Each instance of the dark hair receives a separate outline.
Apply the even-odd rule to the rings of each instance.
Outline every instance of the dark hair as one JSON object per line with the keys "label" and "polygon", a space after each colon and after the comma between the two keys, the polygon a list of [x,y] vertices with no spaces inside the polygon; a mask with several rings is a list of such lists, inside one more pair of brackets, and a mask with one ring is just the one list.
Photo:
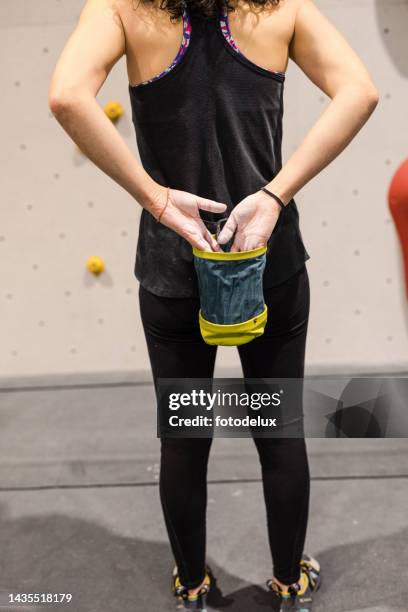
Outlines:
{"label": "dark hair", "polygon": [[[171,15],[171,19],[175,20],[181,17],[186,4],[191,12],[209,18],[216,16],[224,5],[229,12],[235,11],[235,7],[229,3],[229,0],[160,0],[159,4],[159,8],[166,11]],[[249,4],[255,7],[263,7],[277,5],[279,4],[280,0],[249,0]],[[143,0],[143,2],[152,2],[155,0]]]}

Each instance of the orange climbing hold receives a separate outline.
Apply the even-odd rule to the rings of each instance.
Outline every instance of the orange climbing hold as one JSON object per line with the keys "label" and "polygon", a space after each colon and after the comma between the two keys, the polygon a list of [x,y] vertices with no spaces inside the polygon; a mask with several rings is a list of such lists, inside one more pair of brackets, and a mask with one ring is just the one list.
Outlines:
{"label": "orange climbing hold", "polygon": [[393,178],[389,189],[388,198],[389,208],[394,221],[401,245],[404,266],[405,278],[405,287],[407,299],[408,299],[408,158],[398,169]]}

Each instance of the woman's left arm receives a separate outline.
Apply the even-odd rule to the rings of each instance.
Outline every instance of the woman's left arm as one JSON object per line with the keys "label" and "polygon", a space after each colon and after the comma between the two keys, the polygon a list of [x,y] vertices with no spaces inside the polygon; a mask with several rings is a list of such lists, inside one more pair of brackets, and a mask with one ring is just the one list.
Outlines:
{"label": "woman's left arm", "polygon": [[[364,64],[342,35],[318,9],[312,0],[298,0],[294,31],[289,50],[289,56],[309,78],[317,86],[331,98],[331,102],[306,135],[303,141],[279,172],[266,187],[280,197],[285,206],[297,192],[341,153],[366,122],[378,104],[379,94]],[[247,197],[235,207],[226,226],[226,231],[221,233],[219,241],[223,243],[229,240],[233,231],[237,230],[233,250],[243,250],[265,244],[273,230],[279,215],[280,207],[272,198],[261,191]]]}

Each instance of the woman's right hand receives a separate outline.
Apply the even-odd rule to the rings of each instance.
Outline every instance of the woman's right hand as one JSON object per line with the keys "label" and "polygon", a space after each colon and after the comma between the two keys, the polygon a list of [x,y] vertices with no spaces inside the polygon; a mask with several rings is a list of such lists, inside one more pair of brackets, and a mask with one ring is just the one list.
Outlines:
{"label": "woman's right hand", "polygon": [[202,210],[214,213],[223,213],[226,209],[228,205],[201,197],[185,191],[174,189],[169,190],[169,198],[166,207],[167,192],[167,188],[161,187],[155,199],[154,205],[150,211],[157,220],[160,215],[160,222],[174,231],[186,239],[192,246],[204,251],[221,251],[221,248],[206,227],[198,212]]}

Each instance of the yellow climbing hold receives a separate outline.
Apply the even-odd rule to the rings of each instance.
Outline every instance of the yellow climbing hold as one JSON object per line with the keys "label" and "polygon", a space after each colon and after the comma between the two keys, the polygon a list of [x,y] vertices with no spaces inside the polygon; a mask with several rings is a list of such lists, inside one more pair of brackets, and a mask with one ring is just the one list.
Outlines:
{"label": "yellow climbing hold", "polygon": [[96,275],[98,275],[102,272],[103,272],[105,268],[103,260],[98,256],[90,256],[87,261],[87,269],[92,273]]}
{"label": "yellow climbing hold", "polygon": [[104,110],[105,114],[114,122],[116,122],[124,113],[124,109],[122,105],[117,101],[110,101],[105,105]]}

